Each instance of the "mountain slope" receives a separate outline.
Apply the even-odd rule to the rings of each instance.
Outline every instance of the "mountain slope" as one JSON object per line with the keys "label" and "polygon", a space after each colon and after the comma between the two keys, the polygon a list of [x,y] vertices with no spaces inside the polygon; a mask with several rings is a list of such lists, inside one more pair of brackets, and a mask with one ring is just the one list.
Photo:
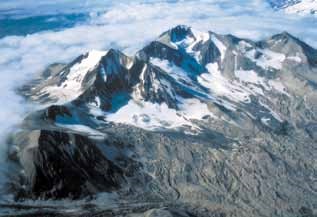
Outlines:
{"label": "mountain slope", "polygon": [[315,14],[317,11],[317,1],[315,0],[283,0],[279,1],[269,1],[273,8],[277,9],[281,9],[285,11],[286,13],[295,14],[306,15],[311,14]]}
{"label": "mountain slope", "polygon": [[[150,216],[155,212],[178,216],[296,216],[313,212],[313,208],[317,203],[316,181],[314,175],[317,170],[315,163],[316,156],[317,98],[317,50],[285,32],[257,42],[228,35],[220,35],[213,32],[203,33],[186,26],[178,26],[165,32],[138,52],[134,57],[129,57],[117,50],[93,51],[79,57],[69,64],[54,64],[43,73],[42,77],[21,89],[21,93],[29,99],[41,104],[43,108],[28,115],[10,143],[16,147],[10,157],[23,172],[22,182],[15,181],[12,185],[18,199],[29,198],[59,199],[64,198],[84,198],[104,191],[116,196],[112,203],[118,203],[118,216],[125,212]],[[137,205],[152,203],[141,209],[120,205],[121,199]],[[74,182],[73,177],[79,177],[75,186],[69,184]],[[161,209],[163,203],[167,209]]]}
{"label": "mountain slope", "polygon": [[316,14],[317,10],[317,1],[315,0],[304,0],[300,2],[299,2],[296,4],[290,6],[285,9],[286,12],[289,13],[295,13],[303,15],[312,14]]}

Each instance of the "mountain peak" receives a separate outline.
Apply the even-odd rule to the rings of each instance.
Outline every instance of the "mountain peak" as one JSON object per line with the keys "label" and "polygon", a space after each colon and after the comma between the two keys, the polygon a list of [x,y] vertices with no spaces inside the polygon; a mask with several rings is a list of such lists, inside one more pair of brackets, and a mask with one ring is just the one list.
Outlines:
{"label": "mountain peak", "polygon": [[124,55],[120,50],[112,48],[110,48],[107,52],[106,56],[119,56]]}
{"label": "mountain peak", "polygon": [[293,35],[285,31],[284,32],[274,35],[267,40],[265,40],[264,44],[275,51],[280,52],[281,52],[288,55],[299,56],[311,65],[314,66],[316,65],[317,51],[306,43]]}
{"label": "mountain peak", "polygon": [[276,40],[284,40],[282,41],[292,40],[296,42],[297,43],[303,43],[303,42],[293,35],[286,31],[283,31],[283,32],[276,34],[271,37],[271,39]]}
{"label": "mountain peak", "polygon": [[179,25],[175,27],[170,30],[169,31],[170,37],[172,42],[175,42],[180,41],[184,39],[189,36],[193,36],[193,34],[190,27],[183,25]]}

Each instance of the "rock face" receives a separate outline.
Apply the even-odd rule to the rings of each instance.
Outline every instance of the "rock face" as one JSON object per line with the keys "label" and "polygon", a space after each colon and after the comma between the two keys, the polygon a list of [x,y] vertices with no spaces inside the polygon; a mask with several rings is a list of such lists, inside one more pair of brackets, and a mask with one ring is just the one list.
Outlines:
{"label": "rock face", "polygon": [[56,131],[48,131],[42,130],[38,139],[39,143],[36,149],[33,149],[32,160],[34,163],[34,175],[32,178],[32,186],[30,194],[34,197],[49,198],[60,198],[67,197],[73,199],[79,198],[83,194],[87,195],[103,191],[107,191],[114,190],[119,188],[119,183],[123,183],[123,171],[106,158],[96,146],[87,138],[83,136],[74,134],[68,134]]}
{"label": "rock face", "polygon": [[25,119],[20,132],[16,134],[12,142],[17,147],[13,159],[25,174],[15,186],[17,199],[30,198],[60,199],[65,198],[78,199],[104,192],[117,195],[118,200],[128,201],[128,205],[118,205],[111,215],[126,216],[306,216],[314,216],[317,205],[317,154],[316,149],[317,103],[317,50],[287,33],[282,33],[257,42],[228,35],[221,35],[211,32],[202,33],[185,26],[177,26],[161,35],[142,49],[133,57],[129,57],[117,50],[93,51],[79,57],[68,65],[56,64],[49,67],[40,79],[22,88],[20,92],[28,98],[43,105],[42,109],[31,114]]}

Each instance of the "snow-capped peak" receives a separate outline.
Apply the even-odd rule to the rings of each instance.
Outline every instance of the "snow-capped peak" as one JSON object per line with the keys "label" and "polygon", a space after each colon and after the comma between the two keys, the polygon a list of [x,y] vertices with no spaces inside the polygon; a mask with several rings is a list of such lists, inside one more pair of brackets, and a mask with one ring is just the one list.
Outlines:
{"label": "snow-capped peak", "polygon": [[[76,59],[72,64],[65,67],[57,76],[50,78],[33,95],[36,99],[45,98],[59,104],[76,101],[76,105],[81,104],[88,108],[93,116],[104,116],[104,120],[117,123],[134,125],[149,130],[155,130],[159,128],[172,128],[189,125],[191,129],[200,130],[195,121],[203,121],[207,117],[216,120],[225,115],[223,110],[234,112],[241,110],[254,119],[270,118],[271,122],[265,121],[266,124],[282,122],[283,118],[278,112],[273,111],[269,105],[261,103],[259,99],[270,101],[272,97],[281,96],[292,97],[292,93],[288,91],[289,85],[285,82],[284,71],[299,69],[301,64],[309,64],[308,58],[312,60],[317,51],[287,33],[280,34],[263,41],[256,42],[227,35],[221,35],[211,32],[201,32],[186,26],[177,26],[161,35],[157,40],[151,43],[137,53],[135,57],[129,57],[116,50],[102,51],[92,51],[87,54]],[[255,113],[253,109],[254,106],[264,112]],[[307,75],[301,72],[302,77]],[[197,112],[192,110],[197,108]]]}
{"label": "snow-capped peak", "polygon": [[[84,81],[88,74],[97,68],[102,57],[106,55],[107,51],[92,50],[86,54],[79,58],[80,60],[69,67],[65,67],[59,74],[60,78],[60,82],[55,80],[56,83],[52,85],[48,85],[41,89],[40,93],[34,96],[36,98],[40,98],[44,95],[49,95],[51,99],[55,99],[55,104],[63,104],[72,100],[76,99],[84,90],[83,86]],[[57,78],[51,78],[52,80]],[[86,82],[91,82],[90,80]]]}

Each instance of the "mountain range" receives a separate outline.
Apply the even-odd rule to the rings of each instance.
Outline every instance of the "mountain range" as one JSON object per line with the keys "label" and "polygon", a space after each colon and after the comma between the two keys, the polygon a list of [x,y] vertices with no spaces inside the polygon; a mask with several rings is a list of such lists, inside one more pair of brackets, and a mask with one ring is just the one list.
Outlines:
{"label": "mountain range", "polygon": [[77,200],[89,197],[91,201],[100,193],[108,193],[107,203],[114,204],[116,208],[108,210],[99,207],[94,211],[82,209],[83,216],[101,214],[105,216],[172,216],[176,217],[227,216],[316,216],[317,198],[317,88],[317,50],[287,32],[280,33],[260,41],[239,38],[232,35],[221,35],[214,32],[201,32],[187,26],[179,25],[163,33],[131,57],[118,50],[92,51],[81,55],[68,64],[53,63],[33,81],[22,87],[19,92],[29,100],[39,105],[39,109],[29,114],[8,140],[11,145],[9,159],[15,167],[8,190],[13,192],[17,201],[28,199],[57,200],[66,199]]}

